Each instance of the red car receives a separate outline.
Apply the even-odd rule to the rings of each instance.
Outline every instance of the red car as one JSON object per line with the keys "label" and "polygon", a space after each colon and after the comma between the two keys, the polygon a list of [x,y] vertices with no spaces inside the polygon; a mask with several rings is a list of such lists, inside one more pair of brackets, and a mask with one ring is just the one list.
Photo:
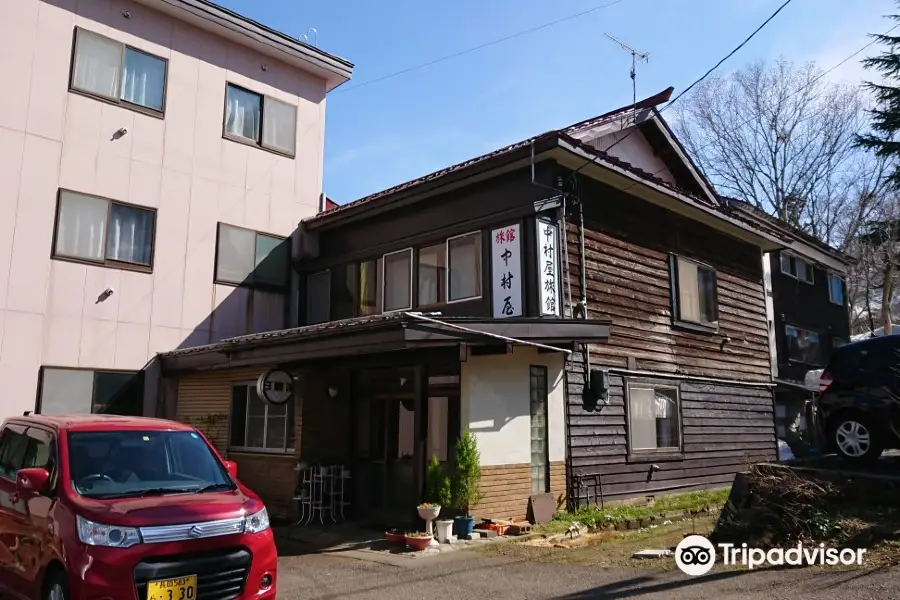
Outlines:
{"label": "red car", "polygon": [[266,509],[258,497],[238,481],[236,463],[224,461],[202,433],[187,425],[158,419],[98,415],[68,416],[31,415],[7,420],[0,430],[0,597],[28,600],[183,600],[274,599],[276,594],[277,553]]}

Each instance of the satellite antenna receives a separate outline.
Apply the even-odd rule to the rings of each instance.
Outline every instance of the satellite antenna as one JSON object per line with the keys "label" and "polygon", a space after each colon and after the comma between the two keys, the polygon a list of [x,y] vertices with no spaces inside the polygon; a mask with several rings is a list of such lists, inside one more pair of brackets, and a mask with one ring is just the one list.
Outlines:
{"label": "satellite antenna", "polygon": [[636,123],[637,118],[636,109],[636,65],[638,61],[649,63],[649,53],[642,52],[627,44],[605,32],[605,36],[626,51],[632,55],[632,64],[630,72],[630,77],[632,81],[633,95],[633,117]]}

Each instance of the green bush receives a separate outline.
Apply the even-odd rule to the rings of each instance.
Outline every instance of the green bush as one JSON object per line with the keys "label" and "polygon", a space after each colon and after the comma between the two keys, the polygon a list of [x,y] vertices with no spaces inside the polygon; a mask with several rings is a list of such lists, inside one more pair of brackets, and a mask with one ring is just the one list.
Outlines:
{"label": "green bush", "polygon": [[442,507],[447,507],[451,504],[450,481],[442,465],[436,456],[432,456],[427,467],[426,478],[426,502],[438,505]]}
{"label": "green bush", "polygon": [[465,511],[466,516],[470,516],[470,508],[477,505],[481,499],[480,481],[481,479],[480,456],[475,436],[470,430],[466,429],[456,447],[456,460],[455,469],[452,479],[452,506],[457,509]]}

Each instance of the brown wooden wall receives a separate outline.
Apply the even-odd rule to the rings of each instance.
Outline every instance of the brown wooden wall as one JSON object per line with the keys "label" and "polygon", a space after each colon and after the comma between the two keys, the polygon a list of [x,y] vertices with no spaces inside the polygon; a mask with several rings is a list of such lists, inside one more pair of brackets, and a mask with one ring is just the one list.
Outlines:
{"label": "brown wooden wall", "polygon": [[[664,209],[589,181],[580,192],[585,201],[585,264],[589,316],[608,315],[612,320],[609,343],[590,345],[591,369],[611,369],[609,405],[585,406],[582,395],[585,365],[581,352],[568,361],[567,377],[569,438],[572,473],[584,477],[582,491],[569,490],[570,496],[580,495],[580,503],[598,502],[601,485],[605,500],[659,494],[730,484],[734,474],[750,463],[777,457],[771,378],[761,250]],[[629,455],[625,397],[626,375],[615,370],[673,375],[677,377],[644,376],[641,382],[680,387],[683,452],[667,455]],[[719,332],[700,332],[673,325],[669,254],[673,253],[711,265],[717,272]],[[578,299],[581,272],[577,216],[567,222],[567,240],[574,300]],[[715,378],[723,383],[705,382],[690,378]],[[659,470],[652,473],[649,466],[658,464]],[[726,334],[731,342],[721,344]]]}
{"label": "brown wooden wall", "polygon": [[[482,502],[471,510],[472,514],[480,518],[522,520],[526,519],[529,498],[532,493],[531,482],[531,463],[485,466],[481,468],[482,477],[481,484]],[[561,509],[565,507],[566,486],[564,461],[550,463],[550,490]]]}
{"label": "brown wooden wall", "polygon": [[[639,382],[679,387],[683,443],[683,457],[628,454],[625,388],[627,376],[611,374],[608,404],[599,403],[595,410],[588,410],[582,401],[583,367],[580,354],[576,354],[567,373],[570,449],[573,472],[584,477],[585,488],[579,493],[570,489],[569,494],[574,498],[580,495],[581,502],[598,500],[601,484],[604,497],[610,499],[686,491],[692,489],[730,484],[735,473],[745,469],[750,463],[777,459],[772,389],[768,387],[715,384],[658,377],[654,378],[640,377]],[[650,465],[658,465],[660,470],[652,474]]]}
{"label": "brown wooden wall", "polygon": [[[585,190],[585,252],[588,308],[590,317],[608,315],[612,320],[609,343],[591,347],[592,362],[625,369],[632,356],[638,370],[673,372],[698,376],[754,381],[770,381],[770,371],[761,250],[646,202],[597,185]],[[669,269],[669,253],[676,253],[709,264],[717,270],[719,310],[719,334],[696,332],[673,327]],[[567,240],[574,302],[579,298],[580,272],[578,222],[572,218],[567,224]],[[731,340],[722,350],[722,334],[727,334]]]}

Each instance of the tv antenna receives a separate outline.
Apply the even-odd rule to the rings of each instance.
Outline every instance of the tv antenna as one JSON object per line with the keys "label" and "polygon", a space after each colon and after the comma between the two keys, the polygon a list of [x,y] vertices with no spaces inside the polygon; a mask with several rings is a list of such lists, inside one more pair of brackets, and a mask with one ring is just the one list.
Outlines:
{"label": "tv antenna", "polygon": [[638,50],[624,42],[605,32],[605,36],[626,51],[631,54],[632,60],[632,64],[630,72],[630,77],[632,81],[633,97],[633,117],[636,123],[637,116],[636,113],[636,65],[638,61],[648,63],[649,61],[649,54]]}
{"label": "tv antenna", "polygon": [[301,36],[305,43],[309,43],[310,35],[314,36],[313,37],[313,41],[312,45],[317,48],[318,42],[318,31],[314,28],[310,28],[306,33]]}

